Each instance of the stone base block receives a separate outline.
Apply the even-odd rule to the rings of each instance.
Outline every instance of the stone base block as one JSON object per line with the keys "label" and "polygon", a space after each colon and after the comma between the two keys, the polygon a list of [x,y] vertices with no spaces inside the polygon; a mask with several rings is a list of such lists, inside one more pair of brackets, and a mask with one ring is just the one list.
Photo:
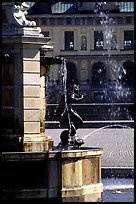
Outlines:
{"label": "stone base block", "polygon": [[81,186],[77,188],[78,187],[70,188],[66,188],[68,189],[63,188],[62,191],[62,202],[91,202],[89,201],[94,202],[100,202],[102,201],[103,185],[102,183],[96,183],[98,184],[93,184]]}
{"label": "stone base block", "polygon": [[46,134],[43,134],[39,135],[30,135],[24,136],[23,147],[23,151],[26,152],[39,152],[46,151],[50,150],[53,146],[53,141],[50,136],[44,135]]}
{"label": "stone base block", "polygon": [[2,200],[18,200],[18,202],[21,200],[36,200],[38,201],[43,200],[45,203],[50,201],[51,202],[56,203],[56,200],[58,203],[65,202],[102,202],[103,186],[101,179],[101,159],[102,149],[98,148],[86,148],[88,147],[77,150],[54,151],[52,150],[44,152],[12,152],[8,153],[6,152],[2,154],[2,177],[1,181],[2,185]]}

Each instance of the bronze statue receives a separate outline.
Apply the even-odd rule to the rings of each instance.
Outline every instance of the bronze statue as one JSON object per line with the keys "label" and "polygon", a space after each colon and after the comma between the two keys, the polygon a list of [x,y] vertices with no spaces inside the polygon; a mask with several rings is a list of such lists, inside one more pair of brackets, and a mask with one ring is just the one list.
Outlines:
{"label": "bronze statue", "polygon": [[83,124],[83,120],[82,119],[77,112],[73,110],[72,105],[72,103],[76,103],[80,101],[84,98],[85,94],[80,94],[79,91],[79,87],[77,84],[74,84],[70,85],[65,96],[65,94],[63,94],[56,113],[59,121],[60,121],[60,124],[66,125],[68,126],[68,130],[64,130],[61,134],[60,137],[61,141],[61,145],[67,146],[66,145],[80,146],[85,143],[84,142],[81,138],[78,137],[77,133],[77,129]]}

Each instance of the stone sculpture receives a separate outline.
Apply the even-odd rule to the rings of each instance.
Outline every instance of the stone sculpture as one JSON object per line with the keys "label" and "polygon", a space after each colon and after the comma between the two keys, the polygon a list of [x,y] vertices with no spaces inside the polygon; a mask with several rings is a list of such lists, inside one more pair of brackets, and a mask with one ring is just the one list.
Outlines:
{"label": "stone sculpture", "polygon": [[15,19],[20,26],[29,26],[31,27],[36,26],[36,22],[34,21],[27,20],[26,18],[27,12],[27,10],[30,6],[26,3],[30,3],[28,2],[21,2],[21,4],[18,4],[20,3],[14,5],[14,8],[13,15]]}

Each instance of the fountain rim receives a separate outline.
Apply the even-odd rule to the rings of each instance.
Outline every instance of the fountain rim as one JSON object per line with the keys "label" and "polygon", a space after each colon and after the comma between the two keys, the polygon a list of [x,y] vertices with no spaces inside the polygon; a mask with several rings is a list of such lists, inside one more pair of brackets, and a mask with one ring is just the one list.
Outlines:
{"label": "fountain rim", "polygon": [[67,158],[75,158],[99,156],[102,154],[103,154],[103,148],[84,147],[80,147],[80,149],[60,150],[51,150],[43,152],[8,152],[2,152],[2,161],[6,162],[11,161],[30,161],[44,160],[56,158],[62,158],[60,159]]}

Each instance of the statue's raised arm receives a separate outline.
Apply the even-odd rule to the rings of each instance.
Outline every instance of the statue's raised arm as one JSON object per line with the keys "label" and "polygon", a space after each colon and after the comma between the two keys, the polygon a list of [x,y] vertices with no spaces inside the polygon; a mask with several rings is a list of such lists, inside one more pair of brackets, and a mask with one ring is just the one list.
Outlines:
{"label": "statue's raised arm", "polygon": [[68,103],[76,103],[80,101],[84,98],[85,94],[81,94],[79,91],[79,86],[76,84],[72,84],[69,88],[68,95],[67,99],[68,97]]}

